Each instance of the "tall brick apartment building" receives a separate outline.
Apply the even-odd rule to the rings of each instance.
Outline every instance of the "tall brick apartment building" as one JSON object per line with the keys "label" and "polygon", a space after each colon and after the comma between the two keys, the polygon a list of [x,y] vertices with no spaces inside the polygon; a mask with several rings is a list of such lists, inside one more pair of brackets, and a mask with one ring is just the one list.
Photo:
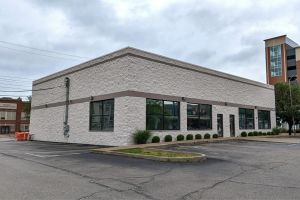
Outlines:
{"label": "tall brick apartment building", "polygon": [[265,40],[266,64],[266,77],[267,83],[273,85],[279,82],[289,82],[289,81],[300,84],[300,45],[295,42],[289,38],[285,35],[271,38]]}
{"label": "tall brick apartment building", "polygon": [[4,134],[13,133],[21,131],[29,131],[29,115],[25,112],[26,108],[26,104],[29,102],[23,101],[19,98],[20,99],[4,98],[0,98],[0,134]]}

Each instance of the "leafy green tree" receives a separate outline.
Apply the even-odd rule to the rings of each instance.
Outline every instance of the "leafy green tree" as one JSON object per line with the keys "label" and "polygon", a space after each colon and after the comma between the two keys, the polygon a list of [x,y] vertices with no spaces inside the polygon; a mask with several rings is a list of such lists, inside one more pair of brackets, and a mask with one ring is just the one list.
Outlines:
{"label": "leafy green tree", "polygon": [[32,96],[27,96],[27,100],[29,101],[25,102],[24,103],[23,111],[25,112],[25,116],[28,121],[30,119],[31,105]]}
{"label": "leafy green tree", "polygon": [[294,124],[294,122],[296,122],[300,121],[300,89],[299,85],[295,84],[281,83],[277,83],[275,86],[275,95],[276,113],[279,118],[284,122],[288,123],[289,127],[289,135],[291,135],[292,131],[292,127]]}

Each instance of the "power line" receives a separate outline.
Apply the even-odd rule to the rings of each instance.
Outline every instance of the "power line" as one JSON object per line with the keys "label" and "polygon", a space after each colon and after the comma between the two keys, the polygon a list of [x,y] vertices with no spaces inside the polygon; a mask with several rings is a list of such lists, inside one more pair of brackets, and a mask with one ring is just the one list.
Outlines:
{"label": "power line", "polygon": [[64,86],[62,85],[60,85],[60,86],[48,88],[44,88],[32,90],[18,90],[12,91],[4,90],[0,90],[0,92],[26,92],[37,91],[41,91],[54,89],[60,87]]}
{"label": "power line", "polygon": [[2,82],[0,79],[0,85],[6,85],[3,87],[7,87],[7,84],[9,84],[9,86],[18,86],[16,87],[20,86],[18,87],[23,87],[27,85],[30,86],[31,86],[31,83],[25,84],[23,84],[19,83],[21,84],[18,83],[14,84],[16,83],[12,83]]}
{"label": "power line", "polygon": [[10,81],[23,82],[21,83],[26,82],[24,83],[28,82],[26,83],[30,82],[30,83],[33,81],[29,80],[22,80],[18,79],[4,78],[0,77],[0,82],[2,80],[6,81]]}
{"label": "power line", "polygon": [[53,58],[66,59],[73,60],[77,60],[77,61],[80,59],[76,58],[78,59],[73,58],[61,57],[48,55],[36,53],[34,52],[26,51],[18,49],[8,47],[4,46],[2,46],[0,45],[1,48],[3,48],[18,52],[24,53],[37,55],[42,56]]}
{"label": "power line", "polygon": [[35,79],[23,78],[25,77],[11,76],[6,76],[0,75],[0,78],[5,78],[18,79],[23,79],[32,81]]}
{"label": "power line", "polygon": [[68,54],[60,52],[48,50],[42,49],[37,48],[24,45],[20,44],[14,43],[9,42],[0,40],[0,44],[1,43],[12,45],[21,47],[30,49],[40,51],[52,53],[57,54],[68,56],[73,57],[88,59],[89,59],[91,58],[76,55]]}
{"label": "power line", "polygon": [[27,97],[27,96],[13,95],[1,95],[0,93],[0,97]]}

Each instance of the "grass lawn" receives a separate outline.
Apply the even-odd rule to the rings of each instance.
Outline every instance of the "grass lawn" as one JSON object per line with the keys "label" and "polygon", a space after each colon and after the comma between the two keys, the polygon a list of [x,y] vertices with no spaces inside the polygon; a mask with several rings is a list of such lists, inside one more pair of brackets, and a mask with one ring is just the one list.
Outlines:
{"label": "grass lawn", "polygon": [[171,158],[186,157],[186,158],[191,157],[197,156],[197,154],[188,153],[184,153],[178,152],[167,151],[156,149],[138,148],[131,148],[127,149],[123,149],[115,150],[116,152],[132,154],[143,155],[148,156],[165,157]]}

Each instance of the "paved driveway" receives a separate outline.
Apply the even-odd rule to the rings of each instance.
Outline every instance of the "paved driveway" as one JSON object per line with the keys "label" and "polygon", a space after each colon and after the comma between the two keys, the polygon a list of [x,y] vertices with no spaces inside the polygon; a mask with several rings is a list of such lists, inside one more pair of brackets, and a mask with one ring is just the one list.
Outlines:
{"label": "paved driveway", "polygon": [[168,199],[172,200],[177,199],[300,199],[300,175],[299,171],[300,157],[300,144],[292,144],[257,142],[250,141],[246,142],[229,142],[191,146],[181,146],[173,147],[171,149],[206,153],[209,158],[206,162],[189,164],[163,163],[139,159],[90,153],[89,149],[95,147],[84,145],[71,145],[50,143],[3,141],[0,144],[0,166],[1,170],[0,183],[0,189],[1,199],[102,199],[106,200],[113,199],[127,199],[131,200],[140,199]]}

